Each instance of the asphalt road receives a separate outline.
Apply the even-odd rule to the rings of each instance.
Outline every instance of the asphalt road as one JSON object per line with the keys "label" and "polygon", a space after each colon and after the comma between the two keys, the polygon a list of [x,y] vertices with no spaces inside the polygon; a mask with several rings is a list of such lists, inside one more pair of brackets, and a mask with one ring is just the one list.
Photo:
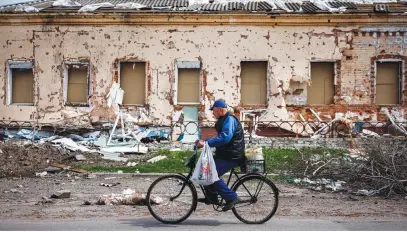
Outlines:
{"label": "asphalt road", "polygon": [[130,231],[149,230],[159,231],[163,230],[192,231],[212,230],[223,231],[231,231],[254,230],[258,231],[269,230],[301,230],[305,231],[312,230],[314,231],[325,230],[333,231],[338,230],[360,230],[381,231],[390,230],[394,231],[399,230],[405,230],[407,227],[407,220],[389,221],[359,221],[355,220],[349,221],[340,221],[283,217],[276,217],[264,224],[258,225],[250,225],[244,224],[239,221],[232,215],[220,215],[214,218],[191,217],[182,223],[177,225],[169,225],[160,223],[151,217],[141,218],[96,219],[74,220],[38,220],[34,221],[20,220],[0,220],[0,230],[4,231],[6,230],[33,231],[40,230],[44,231],[63,230],[75,230],[80,231],[91,230],[95,231],[124,230]]}

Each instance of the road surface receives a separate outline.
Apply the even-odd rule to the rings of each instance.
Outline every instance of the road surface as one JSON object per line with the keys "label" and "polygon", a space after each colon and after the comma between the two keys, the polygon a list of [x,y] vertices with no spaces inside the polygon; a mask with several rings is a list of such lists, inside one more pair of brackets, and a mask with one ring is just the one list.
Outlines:
{"label": "road surface", "polygon": [[405,230],[407,227],[407,220],[387,221],[366,221],[362,220],[342,221],[315,219],[311,219],[284,217],[276,217],[264,224],[258,225],[250,225],[244,224],[239,221],[232,215],[224,215],[220,214],[215,218],[191,217],[182,223],[177,225],[169,225],[160,223],[151,217],[135,218],[134,219],[128,218],[106,219],[63,220],[37,220],[33,221],[9,219],[4,220],[0,220],[0,230],[4,231],[6,230],[33,231],[40,230],[44,231],[63,230],[65,231],[70,230],[96,230],[100,231],[113,230],[125,230],[129,231],[150,230],[160,231],[162,230],[195,231],[209,230],[224,231],[243,231],[254,230],[258,231],[271,230],[314,230],[312,231],[327,230],[331,231],[338,230],[362,230],[379,231],[390,230],[394,231],[399,230]]}

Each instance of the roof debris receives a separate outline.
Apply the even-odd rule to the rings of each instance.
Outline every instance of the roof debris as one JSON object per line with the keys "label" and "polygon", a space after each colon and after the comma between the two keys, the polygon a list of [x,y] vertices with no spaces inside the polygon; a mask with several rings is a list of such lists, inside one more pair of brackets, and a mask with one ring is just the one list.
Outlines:
{"label": "roof debris", "polygon": [[20,4],[16,4],[0,7],[0,12],[11,12],[15,11],[36,12],[47,12],[49,9],[56,8],[60,11],[67,10],[65,8],[71,8],[83,6],[77,12],[87,12],[102,11],[109,8],[125,10],[140,10],[183,11],[236,11],[265,12],[276,11],[280,13],[286,12],[289,13],[322,13],[326,12],[337,13],[342,13],[350,9],[357,10],[357,5],[366,5],[393,3],[400,3],[405,4],[406,0],[336,0],[246,0],[216,0],[212,3],[206,0],[107,0],[56,0],[44,0]]}

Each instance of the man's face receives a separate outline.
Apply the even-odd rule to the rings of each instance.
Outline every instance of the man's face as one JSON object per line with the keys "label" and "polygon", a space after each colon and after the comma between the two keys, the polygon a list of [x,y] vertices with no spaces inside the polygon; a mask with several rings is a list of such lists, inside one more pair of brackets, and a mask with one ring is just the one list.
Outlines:
{"label": "man's face", "polygon": [[213,112],[212,110],[213,116],[217,119],[219,119],[221,116],[221,110],[222,112],[221,108],[217,107],[214,107]]}

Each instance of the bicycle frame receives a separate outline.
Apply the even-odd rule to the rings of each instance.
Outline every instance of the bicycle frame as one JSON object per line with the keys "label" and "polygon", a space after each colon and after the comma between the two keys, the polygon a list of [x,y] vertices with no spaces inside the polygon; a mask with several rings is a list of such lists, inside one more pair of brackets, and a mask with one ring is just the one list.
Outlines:
{"label": "bicycle frame", "polygon": [[[184,165],[190,168],[188,175],[186,176],[180,173],[178,174],[184,177],[185,177],[185,181],[184,181],[179,193],[175,196],[171,197],[170,200],[172,201],[180,196],[187,184],[190,183],[190,179],[193,173],[193,171],[195,167],[195,162],[197,155],[197,150],[195,145],[194,149],[194,153]],[[254,173],[244,174],[241,178],[235,170],[235,168],[230,169],[230,173],[226,184],[229,186],[231,179],[233,175],[237,178],[230,188],[233,189],[237,183],[243,179],[253,175],[265,177],[266,179],[267,173],[262,174],[256,173]],[[257,188],[254,195],[251,194],[244,184],[243,186],[250,195],[251,199],[249,200],[242,201],[239,203],[248,203],[246,202],[252,203],[255,199],[260,191],[262,187],[263,186],[257,186]],[[206,199],[207,198],[208,198],[206,191],[202,185],[199,185]],[[219,204],[213,203],[214,207],[217,206],[221,206],[223,202],[223,198]],[[194,185],[193,184],[194,190],[196,193],[196,189]]]}

